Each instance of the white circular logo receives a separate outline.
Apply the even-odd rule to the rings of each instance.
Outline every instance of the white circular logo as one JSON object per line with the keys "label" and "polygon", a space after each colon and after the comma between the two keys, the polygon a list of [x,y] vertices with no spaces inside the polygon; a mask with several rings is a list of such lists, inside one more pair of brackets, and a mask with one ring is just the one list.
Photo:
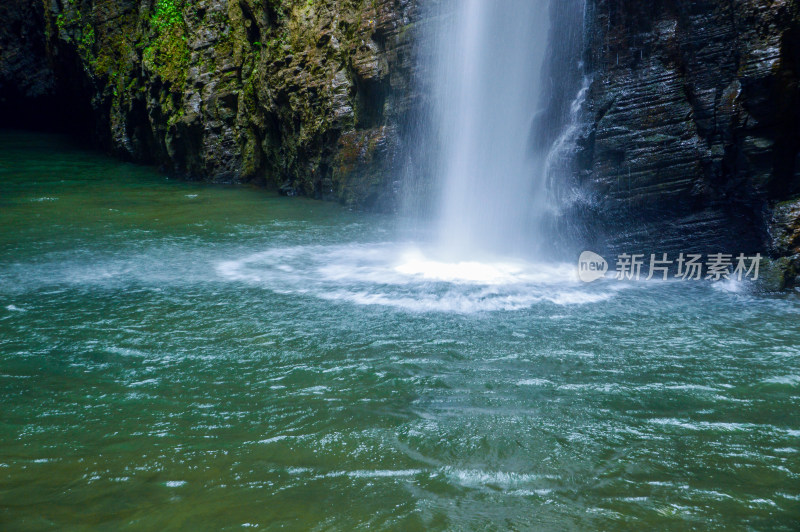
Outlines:
{"label": "white circular logo", "polygon": [[604,277],[608,269],[608,263],[604,258],[596,253],[589,251],[585,251],[579,256],[578,267],[578,276],[582,282],[590,283]]}

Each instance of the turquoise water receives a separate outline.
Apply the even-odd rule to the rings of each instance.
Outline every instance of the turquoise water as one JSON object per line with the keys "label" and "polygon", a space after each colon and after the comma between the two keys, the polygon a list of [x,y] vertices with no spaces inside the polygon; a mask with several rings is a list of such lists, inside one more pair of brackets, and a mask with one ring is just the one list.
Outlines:
{"label": "turquoise water", "polygon": [[439,259],[389,218],[348,212],[332,204],[278,197],[262,190],[174,182],[148,170],[82,151],[55,137],[5,132],[0,139],[0,529],[127,529],[506,530],[718,529],[795,530],[800,519],[800,302],[796,296],[758,296],[745,286],[679,283],[576,283],[570,267],[485,258],[453,264]]}

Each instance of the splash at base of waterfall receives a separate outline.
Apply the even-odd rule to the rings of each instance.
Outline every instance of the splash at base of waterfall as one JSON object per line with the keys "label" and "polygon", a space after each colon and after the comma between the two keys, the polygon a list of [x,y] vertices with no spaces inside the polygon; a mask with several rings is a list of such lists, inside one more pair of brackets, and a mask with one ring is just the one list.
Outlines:
{"label": "splash at base of waterfall", "polygon": [[438,258],[435,252],[410,244],[383,243],[379,244],[318,245],[275,248],[247,255],[238,259],[219,262],[216,271],[225,279],[253,284],[278,293],[306,295],[322,299],[366,305],[382,305],[413,311],[455,312],[464,313],[524,309],[542,301],[560,305],[596,302],[612,297],[614,289],[607,286],[588,286],[577,281],[575,265],[536,263],[499,258],[480,261],[449,261]]}

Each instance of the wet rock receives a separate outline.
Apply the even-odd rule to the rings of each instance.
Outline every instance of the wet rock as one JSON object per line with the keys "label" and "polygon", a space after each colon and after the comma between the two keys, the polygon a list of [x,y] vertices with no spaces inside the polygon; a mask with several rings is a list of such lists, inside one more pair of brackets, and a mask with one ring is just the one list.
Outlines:
{"label": "wet rock", "polygon": [[[572,212],[583,212],[592,240],[606,243],[609,250],[648,252],[752,253],[770,251],[775,261],[796,253],[789,228],[797,226],[798,211],[775,206],[800,194],[800,8],[796,2],[767,0],[675,2],[663,0],[645,3],[628,0],[589,0],[588,9],[589,28],[583,56],[592,79],[585,105],[575,181],[583,207]],[[791,270],[794,259],[779,262],[787,280],[794,279]]]}
{"label": "wet rock", "polygon": [[772,246],[771,251],[772,256],[777,257],[780,274],[780,287],[800,286],[798,279],[800,275],[800,198],[780,203],[774,208],[770,222],[770,233]]}
{"label": "wet rock", "polygon": [[[129,0],[14,0],[2,4],[3,21],[20,21],[0,29],[0,100],[32,100],[46,94],[66,107],[73,104],[68,98],[81,99],[96,141],[123,158],[161,165],[178,176],[222,182],[255,181],[284,191],[341,200],[356,206],[359,198],[375,198],[373,188],[391,180],[391,168],[382,167],[378,160],[386,150],[376,150],[371,157],[352,161],[352,183],[339,165],[342,136],[372,135],[376,129],[395,135],[411,108],[412,32],[408,30],[417,16],[415,0],[338,0],[327,2],[256,0],[154,0],[140,3]],[[391,204],[387,195],[386,202],[371,202],[376,209]],[[78,85],[78,90],[63,91],[59,87]]]}
{"label": "wet rock", "polygon": [[365,206],[369,207],[379,204],[389,205],[393,201],[391,188],[387,187],[381,170],[392,163],[393,158],[397,156],[397,133],[392,127],[382,126],[369,130],[344,133],[339,140],[339,149],[334,162],[334,167],[329,187],[321,190],[322,196],[341,197],[346,204],[352,206]]}

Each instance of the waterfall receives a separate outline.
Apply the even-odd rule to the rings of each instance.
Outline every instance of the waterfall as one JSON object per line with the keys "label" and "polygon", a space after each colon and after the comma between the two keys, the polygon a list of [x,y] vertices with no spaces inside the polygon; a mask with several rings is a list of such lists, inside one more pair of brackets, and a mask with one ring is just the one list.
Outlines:
{"label": "waterfall", "polygon": [[447,6],[450,12],[441,17],[436,29],[438,42],[434,63],[434,97],[440,149],[434,172],[442,186],[438,217],[440,246],[449,256],[458,257],[485,253],[524,254],[539,235],[534,235],[537,216],[547,208],[542,157],[537,157],[530,148],[532,126],[542,92],[542,67],[548,45],[549,0],[460,0]]}
{"label": "waterfall", "polygon": [[412,131],[418,139],[413,169],[405,181],[405,211],[414,220],[434,220],[434,246],[440,259],[450,261],[506,256],[539,260],[553,258],[552,250],[565,238],[556,236],[568,215],[565,207],[574,188],[569,181],[580,112],[588,84],[581,62],[585,10],[584,0],[441,0],[430,5],[419,55],[421,93],[425,95],[421,114]]}

